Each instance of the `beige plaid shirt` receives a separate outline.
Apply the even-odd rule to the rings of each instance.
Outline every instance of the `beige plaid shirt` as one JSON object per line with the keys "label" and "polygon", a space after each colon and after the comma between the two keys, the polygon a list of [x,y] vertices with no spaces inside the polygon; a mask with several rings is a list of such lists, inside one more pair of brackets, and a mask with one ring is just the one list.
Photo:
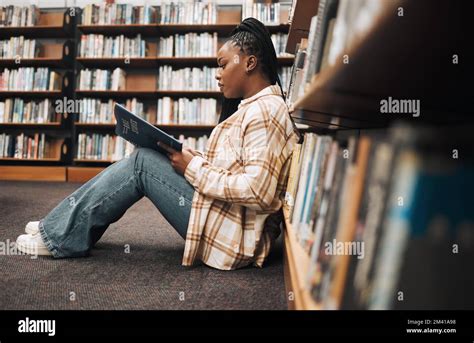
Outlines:
{"label": "beige plaid shirt", "polygon": [[192,158],[185,171],[184,177],[195,187],[182,264],[186,266],[192,265],[196,258],[202,260],[206,265],[223,270],[235,269],[252,263],[261,268],[275,238],[280,234],[281,208],[284,198],[293,148],[298,141],[297,133],[293,127],[286,104],[281,96],[280,88],[276,85],[271,85],[252,96],[241,101],[236,112],[215,127],[210,135],[205,151]]}

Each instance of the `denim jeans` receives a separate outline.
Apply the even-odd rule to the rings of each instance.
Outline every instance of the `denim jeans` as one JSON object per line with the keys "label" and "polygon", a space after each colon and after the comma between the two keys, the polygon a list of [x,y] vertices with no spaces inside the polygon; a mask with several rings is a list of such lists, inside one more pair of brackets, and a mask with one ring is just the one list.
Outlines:
{"label": "denim jeans", "polygon": [[130,207],[144,196],[149,198],[165,218],[183,238],[185,238],[195,189],[183,176],[174,170],[168,158],[160,153],[147,148],[137,148],[130,156],[114,163],[83,185],[62,201],[40,221],[39,228],[41,236],[47,247],[54,257],[70,257],[85,256],[104,233],[110,224],[119,220]]}

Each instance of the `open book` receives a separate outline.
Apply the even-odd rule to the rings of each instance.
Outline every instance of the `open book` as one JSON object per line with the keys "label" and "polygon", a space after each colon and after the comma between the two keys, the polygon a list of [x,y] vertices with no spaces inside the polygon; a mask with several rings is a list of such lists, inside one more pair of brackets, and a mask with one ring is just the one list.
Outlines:
{"label": "open book", "polygon": [[127,110],[126,108],[121,105],[116,103],[114,109],[114,114],[117,122],[115,132],[117,135],[137,146],[150,148],[166,155],[167,151],[159,146],[157,143],[164,144],[172,148],[177,151],[182,151],[182,143],[170,135],[151,124],[145,120]]}

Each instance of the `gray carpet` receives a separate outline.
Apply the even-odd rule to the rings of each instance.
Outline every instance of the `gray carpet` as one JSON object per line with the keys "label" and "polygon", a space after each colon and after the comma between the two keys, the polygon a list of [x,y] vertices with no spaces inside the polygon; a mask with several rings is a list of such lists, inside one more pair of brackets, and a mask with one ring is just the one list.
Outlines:
{"label": "gray carpet", "polygon": [[[190,268],[181,266],[184,242],[148,199],[144,198],[128,210],[119,221],[111,225],[88,257],[80,258],[56,259],[40,256],[36,260],[26,255],[7,255],[0,250],[0,310],[15,309],[19,310],[80,309],[94,310],[139,309],[287,309],[284,286],[281,238],[263,270],[251,267],[233,271],[221,271],[202,265]],[[15,241],[17,236],[23,233],[26,222],[40,219],[60,201],[79,187],[78,183],[16,182],[0,181],[0,242],[6,243]],[[130,253],[125,252],[125,244],[130,245]]]}

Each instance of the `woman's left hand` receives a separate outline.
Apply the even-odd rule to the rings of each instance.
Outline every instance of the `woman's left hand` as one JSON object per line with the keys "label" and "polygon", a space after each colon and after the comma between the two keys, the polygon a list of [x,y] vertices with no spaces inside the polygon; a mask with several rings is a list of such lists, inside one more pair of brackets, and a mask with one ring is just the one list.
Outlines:
{"label": "woman's left hand", "polygon": [[187,166],[190,162],[194,156],[191,149],[187,147],[183,147],[181,152],[175,150],[168,146],[163,144],[159,144],[159,146],[168,152],[168,158],[170,159],[172,167],[179,173],[182,175],[184,175]]}

